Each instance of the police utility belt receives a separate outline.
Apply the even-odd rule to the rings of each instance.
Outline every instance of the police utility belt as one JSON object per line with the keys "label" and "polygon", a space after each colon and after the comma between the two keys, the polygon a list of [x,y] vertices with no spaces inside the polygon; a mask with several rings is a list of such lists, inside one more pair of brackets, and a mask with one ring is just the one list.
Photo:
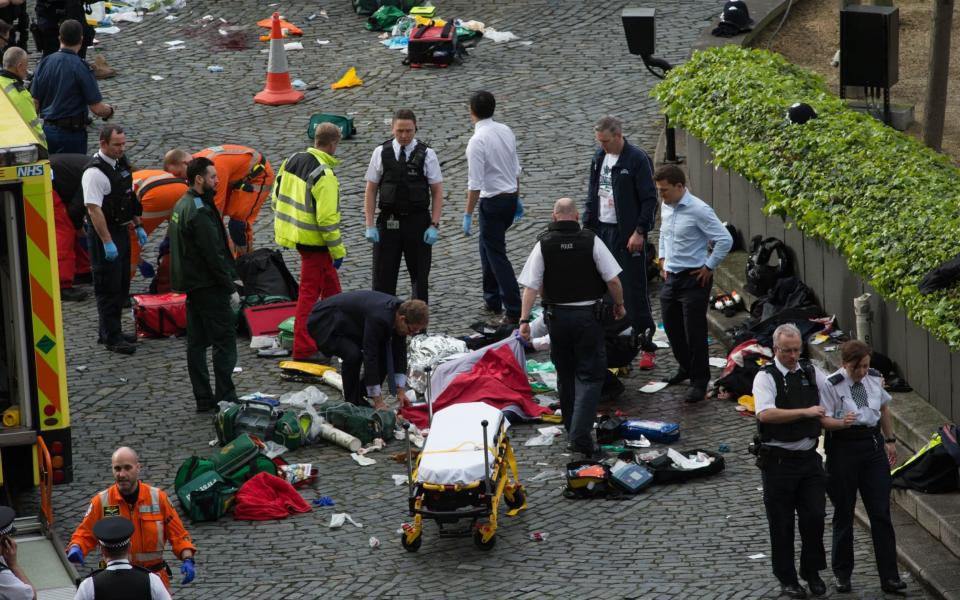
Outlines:
{"label": "police utility belt", "polygon": [[75,116],[58,119],[44,119],[44,124],[55,126],[64,129],[80,131],[85,130],[88,124],[93,121],[86,115],[78,115],[80,116]]}
{"label": "police utility belt", "polygon": [[825,432],[826,439],[832,442],[841,441],[853,441],[873,439],[880,435],[880,430],[879,426],[871,426],[855,425],[848,428]]}
{"label": "police utility belt", "polygon": [[545,314],[548,318],[552,316],[555,310],[588,311],[592,311],[593,315],[599,320],[602,320],[603,314],[603,303],[598,300],[590,304],[580,305],[558,304],[543,304]]}

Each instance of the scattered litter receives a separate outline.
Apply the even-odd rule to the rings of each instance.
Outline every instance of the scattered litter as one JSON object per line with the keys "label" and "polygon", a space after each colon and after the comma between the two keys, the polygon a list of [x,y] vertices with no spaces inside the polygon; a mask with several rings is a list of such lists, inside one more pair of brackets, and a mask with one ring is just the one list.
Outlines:
{"label": "scattered litter", "polygon": [[347,521],[359,528],[363,528],[363,525],[354,521],[349,513],[333,513],[331,517],[329,528],[341,528]]}
{"label": "scattered litter", "polygon": [[837,338],[841,337],[845,335],[843,331],[841,330],[835,330],[830,333],[829,336],[833,338]]}
{"label": "scattered litter", "polygon": [[243,372],[243,368],[239,366],[235,366],[233,370],[233,374],[239,374]]}
{"label": "scattered litter", "polygon": [[[224,70],[223,66],[217,65],[211,65],[207,67],[207,70],[212,73],[216,73],[223,72]],[[254,336],[257,337],[268,337],[266,336]],[[250,343],[253,344],[253,341]]]}
{"label": "scattered litter", "polygon": [[381,438],[376,438],[371,442],[367,446],[357,450],[356,454],[363,456],[371,452],[378,451],[384,448],[385,444],[384,440]]}
{"label": "scattered litter", "polygon": [[344,89],[362,85],[363,81],[359,78],[355,67],[350,67],[342,77],[336,82],[330,85],[332,89]]}
{"label": "scattered litter", "polygon": [[110,13],[109,18],[113,23],[122,22],[138,23],[142,22],[143,18],[134,11],[126,11],[122,12],[118,12]]}
{"label": "scattered litter", "polygon": [[528,439],[523,445],[529,447],[538,446],[548,446],[552,445],[555,436],[551,435],[540,435]]}
{"label": "scattered litter", "polygon": [[533,42],[531,41],[521,41],[520,44],[526,46],[532,46]]}
{"label": "scattered litter", "polygon": [[809,342],[810,344],[815,345],[819,345],[828,340],[830,336],[823,333],[821,333],[814,336]]}
{"label": "scattered litter", "polygon": [[165,78],[164,77],[157,75],[151,75],[151,79],[155,81],[161,81]]}
{"label": "scattered litter", "polygon": [[208,14],[202,17],[201,20],[206,21],[212,21],[216,18],[213,16]]}
{"label": "scattered litter", "polygon": [[128,378],[122,377],[120,377],[119,380],[122,383],[126,383],[128,382]]}
{"label": "scattered litter", "polygon": [[534,401],[541,406],[549,407],[549,406],[557,403],[558,399],[555,397],[542,394],[538,394],[534,396]]}
{"label": "scattered litter", "polygon": [[174,40],[170,41],[164,42],[166,46],[171,47],[179,46],[184,44],[184,40]]}
{"label": "scattered litter", "polygon": [[218,33],[222,36],[226,36],[230,33],[225,29],[221,28],[219,30],[218,28]]}
{"label": "scattered litter", "polygon": [[85,365],[81,365],[76,367],[76,371],[81,372],[81,373],[87,371],[88,369],[89,368]]}
{"label": "scattered litter", "polygon": [[725,443],[721,443],[718,448],[718,452],[721,453],[727,453],[731,450],[730,449],[729,445]]}
{"label": "scattered litter", "polygon": [[326,45],[330,43],[330,41],[329,40],[325,40],[317,39],[316,42],[319,45]]}
{"label": "scattered litter", "polygon": [[530,539],[537,542],[541,542],[547,539],[549,534],[544,532],[536,531],[530,533]]}
{"label": "scattered litter", "polygon": [[710,366],[718,368],[725,368],[727,361],[725,358],[711,357],[710,356],[709,361]]}
{"label": "scattered litter", "polygon": [[262,451],[267,458],[272,459],[285,453],[288,449],[287,447],[271,440],[266,442],[263,450]]}
{"label": "scattered litter", "polygon": [[177,16],[173,15],[166,15],[168,16],[164,17],[164,20],[171,21],[176,20],[179,18]]}
{"label": "scattered litter", "polygon": [[655,393],[667,387],[669,383],[663,382],[652,381],[638,389],[641,392],[650,394]]}
{"label": "scattered litter", "polygon": [[549,427],[538,428],[538,432],[543,436],[557,436],[562,435],[564,431],[562,427],[556,426],[551,426]]}
{"label": "scattered litter", "polygon": [[391,476],[394,482],[395,486],[399,486],[407,483],[408,479],[406,475],[402,474],[393,474]]}
{"label": "scattered litter", "polygon": [[833,352],[837,350],[837,346],[836,345],[832,345],[830,346],[826,346],[822,349],[826,352]]}
{"label": "scattered litter", "polygon": [[213,439],[208,442],[208,446],[213,447],[219,445],[219,440],[215,438],[216,439]]}
{"label": "scattered litter", "polygon": [[360,455],[355,452],[350,455],[355,462],[361,466],[367,466],[375,464],[376,460]]}
{"label": "scattered litter", "polygon": [[662,340],[654,340],[654,344],[655,344],[657,348],[661,348],[665,349],[670,347],[668,341]]}
{"label": "scattered litter", "polygon": [[409,43],[409,38],[405,36],[397,36],[384,39],[380,42],[384,45],[389,49],[404,49],[408,47]]}
{"label": "scattered litter", "polygon": [[319,15],[325,19],[329,18],[328,17],[328,15],[325,9],[321,9],[319,12]]}
{"label": "scattered litter", "polygon": [[[251,336],[250,349],[257,349],[272,348],[276,346],[277,339],[276,336]],[[213,71],[214,68],[219,68],[221,72],[223,68],[216,65],[208,66],[208,68],[211,72],[220,72],[218,71]]]}
{"label": "scattered litter", "polygon": [[329,496],[322,496],[311,501],[313,505],[319,507],[323,507],[334,506],[335,504],[334,500]]}
{"label": "scattered litter", "polygon": [[305,19],[308,21],[312,21],[316,19],[317,18],[317,14],[316,13],[312,13]]}
{"label": "scattered litter", "polygon": [[292,486],[304,481],[309,481],[316,478],[316,472],[311,463],[293,463],[291,464],[282,465],[279,467],[280,475]]}
{"label": "scattered litter", "polygon": [[307,87],[307,85],[303,80],[299,79],[294,79],[291,84],[294,89],[299,90],[305,90]]}
{"label": "scattered litter", "polygon": [[138,40],[134,43],[136,43],[136,45],[141,46],[143,45],[143,41],[142,40]]}
{"label": "scattered litter", "polygon": [[551,471],[542,471],[528,480],[531,482],[538,482],[549,481],[549,480],[565,478],[565,474],[561,471],[557,470],[553,470]]}
{"label": "scattered litter", "polygon": [[548,463],[542,462],[538,462],[534,464],[537,466],[550,466],[550,464]]}
{"label": "scattered litter", "polygon": [[299,50],[303,50],[303,46],[301,42],[296,42],[284,43],[284,50],[287,51]]}
{"label": "scattered litter", "polygon": [[378,538],[371,536],[369,539],[369,546],[372,548],[378,548],[380,545],[380,541]]}
{"label": "scattered litter", "polygon": [[107,27],[99,27],[95,28],[96,34],[115,34],[120,32],[120,28],[115,26],[111,26]]}
{"label": "scattered litter", "polygon": [[624,440],[624,445],[631,448],[643,448],[650,447],[651,443],[645,436],[641,434],[640,438],[635,440]]}
{"label": "scattered litter", "polygon": [[762,553],[756,553],[758,554],[749,555],[748,558],[752,560],[754,560],[761,559],[766,557],[766,555]]}

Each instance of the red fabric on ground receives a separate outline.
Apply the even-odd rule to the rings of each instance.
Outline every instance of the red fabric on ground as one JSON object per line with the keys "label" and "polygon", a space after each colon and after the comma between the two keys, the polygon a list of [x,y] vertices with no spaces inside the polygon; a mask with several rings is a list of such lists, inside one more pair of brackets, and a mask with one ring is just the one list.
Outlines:
{"label": "red fabric on ground", "polygon": [[268,520],[285,518],[291,513],[303,513],[311,511],[311,507],[287,481],[269,473],[260,472],[242,485],[236,494],[234,512],[234,519],[239,520]]}
{"label": "red fabric on ground", "polygon": [[56,191],[52,191],[54,212],[58,268],[59,270],[60,288],[72,288],[76,270],[76,256],[75,251],[77,239],[77,232],[69,216],[66,208]]}
{"label": "red fabric on ground", "polygon": [[312,357],[317,351],[316,342],[308,332],[307,323],[314,305],[318,299],[325,299],[341,292],[338,274],[329,253],[320,251],[300,250],[301,262],[301,277],[294,324],[294,340],[292,353],[294,360],[298,360]]}
{"label": "red fabric on ground", "polygon": [[[528,415],[535,417],[552,413],[549,409],[540,406],[533,401],[531,389],[524,370],[518,363],[510,347],[505,345],[486,351],[471,371],[458,374],[437,399],[433,403],[434,413],[451,404],[474,402],[482,402],[500,409],[517,404]],[[427,428],[429,419],[426,404],[402,409],[399,414],[419,428]]]}

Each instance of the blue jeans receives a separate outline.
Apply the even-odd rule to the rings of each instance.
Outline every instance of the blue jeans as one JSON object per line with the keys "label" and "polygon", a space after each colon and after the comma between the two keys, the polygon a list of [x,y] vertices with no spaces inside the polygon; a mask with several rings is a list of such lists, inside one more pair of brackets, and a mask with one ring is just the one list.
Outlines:
{"label": "blue jeans", "polygon": [[519,318],[521,309],[521,301],[519,288],[514,271],[506,253],[505,240],[505,232],[513,223],[517,205],[518,194],[503,194],[481,199],[479,210],[479,247],[483,278],[483,299],[489,307],[498,311],[503,307],[507,317]]}
{"label": "blue jeans", "polygon": [[88,154],[88,141],[86,129],[80,130],[75,130],[62,128],[55,125],[44,123],[43,130],[47,141],[49,154],[69,153],[82,154]]}
{"label": "blue jeans", "polygon": [[[649,353],[657,350],[651,339],[656,330],[656,326],[653,320],[648,295],[646,269],[647,259],[645,245],[640,251],[632,255],[628,252],[625,241],[619,242],[619,226],[615,224],[600,223],[596,233],[615,257],[622,270],[620,277],[622,284],[626,311],[635,335],[640,335],[641,348]],[[644,334],[649,330],[649,336]]]}

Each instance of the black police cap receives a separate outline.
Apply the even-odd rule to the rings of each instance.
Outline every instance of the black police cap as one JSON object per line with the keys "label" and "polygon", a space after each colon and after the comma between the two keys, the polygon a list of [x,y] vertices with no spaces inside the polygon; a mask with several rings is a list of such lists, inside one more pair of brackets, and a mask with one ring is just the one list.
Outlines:
{"label": "black police cap", "polygon": [[742,12],[742,15],[746,15],[746,23],[749,25],[753,25],[754,22],[752,18],[749,17],[749,10],[747,5],[744,0],[727,0],[724,5],[724,11],[730,7],[736,7],[737,10]]}
{"label": "black police cap", "polygon": [[14,521],[16,516],[15,512],[12,508],[5,506],[0,506],[0,536],[6,536],[14,534],[16,530],[14,526]]}
{"label": "black police cap", "polygon": [[813,108],[809,104],[803,103],[795,103],[787,110],[787,117],[792,123],[800,125],[804,124],[812,119],[817,118],[817,114]]}
{"label": "black police cap", "polygon": [[720,18],[720,22],[737,28],[741,32],[750,31],[752,22],[747,11],[732,3],[724,8]]}
{"label": "black police cap", "polygon": [[94,535],[105,548],[111,549],[120,548],[127,545],[134,532],[134,525],[130,520],[124,517],[116,516],[109,516],[101,519],[94,524],[93,531]]}

